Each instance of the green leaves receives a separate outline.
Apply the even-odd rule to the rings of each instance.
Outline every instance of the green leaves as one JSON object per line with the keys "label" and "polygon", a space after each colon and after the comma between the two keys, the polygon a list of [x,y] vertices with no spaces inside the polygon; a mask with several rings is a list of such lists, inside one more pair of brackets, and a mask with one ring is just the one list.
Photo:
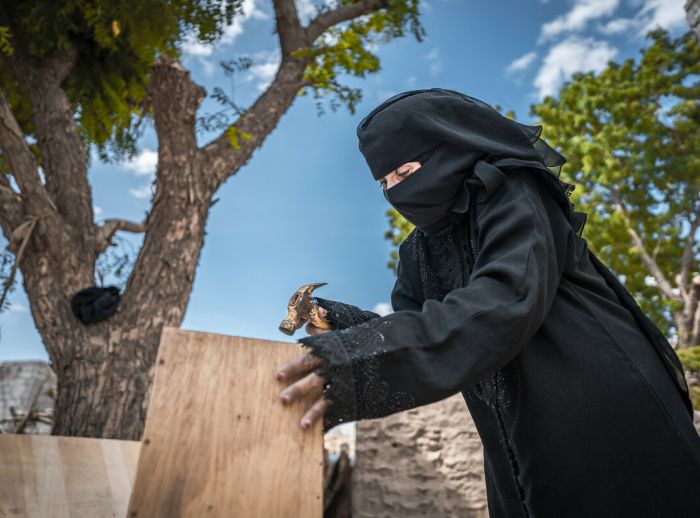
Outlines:
{"label": "green leaves", "polygon": [[[57,51],[74,48],[78,51],[77,64],[62,84],[76,114],[76,120],[86,143],[95,145],[102,158],[108,159],[107,150],[111,150],[116,158],[134,153],[141,122],[147,113],[145,85],[156,56],[161,52],[174,57],[179,55],[178,45],[184,34],[194,31],[201,41],[212,41],[221,35],[224,28],[240,10],[241,0],[121,0],[14,0],[0,5],[0,52],[9,53],[13,50],[22,56],[39,61]],[[5,68],[0,73],[0,87],[5,93],[24,133],[32,135],[32,124],[29,111],[23,108],[25,102],[24,95],[9,70]]]}
{"label": "green leaves", "polygon": [[4,26],[0,26],[0,53],[7,55],[12,55],[13,49],[11,42],[11,35],[9,27]]}
{"label": "green leaves", "polygon": [[[329,102],[333,112],[343,103],[354,115],[356,104],[362,99],[361,90],[342,84],[339,78],[340,74],[347,74],[357,77],[365,77],[380,70],[380,62],[374,51],[379,45],[403,36],[409,30],[420,42],[425,33],[419,19],[419,0],[391,0],[387,8],[379,10],[327,29],[311,47],[298,50],[293,55],[300,58],[305,57],[313,60],[305,71],[304,80],[308,87],[302,90],[301,95],[306,95],[309,89],[313,91],[314,98],[319,100],[329,94],[333,95]],[[351,4],[356,2],[342,0],[339,5]],[[319,114],[324,112],[321,104],[317,103]]]}
{"label": "green leaves", "polygon": [[[572,198],[578,209],[590,213],[585,236],[591,247],[617,274],[625,274],[625,285],[662,330],[668,334],[675,330],[674,312],[679,309],[680,302],[659,290],[658,279],[651,281],[650,263],[654,262],[665,279],[675,286],[690,223],[699,204],[700,178],[700,48],[692,31],[672,41],[663,29],[649,32],[650,43],[637,62],[629,58],[623,64],[612,63],[599,74],[577,74],[560,89],[557,98],[547,97],[540,104],[531,106],[531,114],[538,116],[544,127],[543,136],[551,145],[558,147],[569,160],[562,170],[562,179],[578,185]],[[689,274],[698,273],[698,243],[694,242]],[[641,237],[643,248],[632,243],[632,231]]]}

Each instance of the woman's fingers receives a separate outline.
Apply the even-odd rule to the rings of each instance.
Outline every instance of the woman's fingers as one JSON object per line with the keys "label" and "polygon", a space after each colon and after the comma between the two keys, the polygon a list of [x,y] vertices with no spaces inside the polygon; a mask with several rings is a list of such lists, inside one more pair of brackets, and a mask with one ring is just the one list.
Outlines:
{"label": "woman's fingers", "polygon": [[319,396],[323,391],[323,387],[325,383],[323,378],[314,373],[311,373],[291,385],[281,392],[280,397],[281,401],[285,404],[289,404],[296,400],[303,398],[307,394],[314,392],[318,392]]}
{"label": "woman's fingers", "polygon": [[308,322],[305,327],[306,332],[310,335],[314,336],[318,336],[322,334],[326,333],[330,331],[330,329],[322,329],[315,326],[310,322]]}
{"label": "woman's fingers", "polygon": [[315,402],[312,406],[304,415],[301,420],[300,424],[301,428],[305,430],[309,428],[318,420],[323,417],[323,416],[330,405],[331,401],[323,397]]}
{"label": "woman's fingers", "polygon": [[291,379],[308,372],[318,367],[322,364],[322,360],[309,353],[307,353],[288,362],[278,369],[276,376],[277,380]]}

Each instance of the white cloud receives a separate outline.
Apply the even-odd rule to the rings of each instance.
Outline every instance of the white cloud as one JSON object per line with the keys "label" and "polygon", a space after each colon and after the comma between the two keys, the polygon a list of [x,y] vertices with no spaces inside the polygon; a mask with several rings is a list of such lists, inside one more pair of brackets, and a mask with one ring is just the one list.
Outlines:
{"label": "white cloud", "polygon": [[621,18],[611,20],[604,25],[599,26],[598,30],[604,34],[609,35],[621,33],[626,31],[637,25],[639,23],[633,19]]}
{"label": "white cloud", "polygon": [[387,302],[379,302],[373,307],[372,311],[380,315],[380,316],[384,316],[393,313],[393,310],[391,304]]}
{"label": "white cloud", "polygon": [[428,61],[429,65],[429,72],[432,77],[437,76],[441,72],[442,68],[442,62],[439,55],[439,48],[432,48],[428,53],[423,56]]}
{"label": "white cloud", "polygon": [[[258,91],[264,91],[269,85],[274,78],[278,69],[281,58],[279,49],[268,51],[264,50],[256,53],[253,57],[254,64],[247,70],[243,82],[255,82]],[[260,60],[262,62],[256,62]]]}
{"label": "white cloud", "polygon": [[336,0],[323,0],[319,1],[307,0],[295,0],[298,15],[301,22],[305,24],[317,15],[319,11],[318,7],[332,7]]}
{"label": "white cloud", "polygon": [[543,25],[541,31],[539,42],[541,42],[566,32],[578,31],[584,29],[589,22],[596,19],[611,15],[619,5],[619,0],[576,0],[571,10],[568,12]]}
{"label": "white cloud", "polygon": [[214,52],[215,45],[231,45],[244,31],[244,26],[248,20],[261,20],[271,17],[257,6],[257,0],[244,0],[241,8],[242,12],[234,16],[232,23],[224,28],[220,39],[216,42],[211,44],[207,44],[199,42],[195,34],[189,34],[185,36],[181,47],[184,55],[189,57],[196,58],[202,66],[205,74],[210,77],[214,72],[214,67],[208,60]]}
{"label": "white cloud", "polygon": [[139,199],[149,199],[153,194],[153,188],[152,184],[148,184],[143,186],[139,188],[129,188],[129,194],[133,197]]}
{"label": "white cloud", "polygon": [[258,81],[256,86],[259,91],[263,91],[268,87],[275,75],[280,64],[276,62],[268,62],[256,65],[255,65],[250,68],[250,72]]}
{"label": "white cloud", "polygon": [[11,302],[8,307],[8,311],[18,313],[24,313],[28,312],[28,307],[23,304],[16,302]]}
{"label": "white cloud", "polygon": [[611,20],[598,28],[602,33],[608,35],[617,34],[629,31],[635,33],[640,38],[645,38],[647,31],[660,27],[670,31],[679,28],[687,28],[688,24],[684,7],[685,0],[648,0],[640,3],[634,2],[634,7],[641,8],[633,18],[620,18]]}
{"label": "white cloud", "polygon": [[251,19],[258,20],[267,19],[270,15],[259,9],[256,4],[257,0],[244,0],[242,4],[242,13],[234,16],[233,22],[224,29],[220,42],[223,44],[232,44],[238,36],[242,34],[244,30],[244,24]]}
{"label": "white cloud", "polygon": [[585,72],[589,71],[600,72],[607,66],[608,61],[614,58],[618,51],[606,42],[594,40],[593,38],[581,38],[572,36],[552,47],[545,58],[535,79],[534,83],[538,90],[541,98],[555,94],[559,87],[576,72]]}
{"label": "white cloud", "polygon": [[303,23],[307,22],[310,19],[315,16],[318,11],[312,0],[295,0],[298,16]]}
{"label": "white cloud", "polygon": [[520,71],[524,70],[530,66],[533,63],[537,56],[537,53],[533,51],[534,52],[529,52],[511,62],[506,68],[506,73],[511,74]]}
{"label": "white cloud", "polygon": [[93,209],[94,214],[95,216],[99,216],[103,214],[103,210],[102,208],[98,206],[94,206]]}
{"label": "white cloud", "polygon": [[376,96],[377,100],[382,102],[399,93],[395,90],[388,90],[382,89],[377,91]]}
{"label": "white cloud", "polygon": [[213,51],[213,45],[199,42],[194,34],[188,34],[183,38],[182,49],[184,54],[195,57],[207,57],[211,55]]}
{"label": "white cloud", "polygon": [[415,88],[416,83],[417,81],[417,77],[415,76],[409,76],[404,82],[404,86],[405,84],[406,88],[411,89]]}
{"label": "white cloud", "polygon": [[641,29],[641,36],[645,35],[649,30],[659,27],[669,30],[688,25],[684,8],[685,0],[646,0],[639,14]]}
{"label": "white cloud", "polygon": [[155,172],[158,159],[158,152],[147,148],[142,150],[139,154],[132,159],[123,163],[124,167],[139,176],[152,176]]}

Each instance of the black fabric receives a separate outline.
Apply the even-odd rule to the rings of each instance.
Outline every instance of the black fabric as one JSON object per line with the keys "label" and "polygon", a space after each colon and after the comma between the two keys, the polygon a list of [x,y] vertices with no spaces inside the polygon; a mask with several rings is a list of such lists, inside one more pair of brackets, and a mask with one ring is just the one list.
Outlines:
{"label": "black fabric", "polygon": [[99,322],[107,318],[115,313],[119,304],[121,297],[118,287],[114,286],[104,287],[98,287],[94,286],[82,290],[73,295],[71,299],[71,308],[73,313],[82,323],[87,324]]}
{"label": "black fabric", "polygon": [[[461,392],[482,440],[490,517],[613,517],[700,516],[700,440],[693,426],[687,394],[660,359],[647,326],[642,326],[635,316],[641,311],[632,298],[620,297],[614,278],[602,274],[584,239],[574,232],[567,214],[551,191],[550,174],[536,168],[503,168],[504,180],[490,194],[475,193],[467,217],[453,219],[448,227],[432,234],[414,230],[400,246],[397,280],[391,295],[395,312],[346,329],[299,341],[324,361],[322,372],[332,380],[324,391],[332,403],[324,418],[325,431],[342,422],[380,417],[433,402]],[[478,229],[475,250],[468,241],[474,227]],[[423,279],[433,277],[436,284],[426,291]],[[670,362],[681,365],[668,343]]]}
{"label": "black fabric", "polygon": [[[645,315],[615,275],[596,258],[581,235],[586,214],[575,212],[568,198],[574,186],[557,179],[562,157],[539,139],[540,128],[505,124],[488,108],[469,97],[482,111],[460,105],[458,92],[432,89],[404,93],[376,108],[359,126],[360,147],[376,179],[424,152],[432,152],[421,177],[419,169],[391,189],[413,185],[415,196],[436,193],[432,207],[444,211],[443,191],[429,184],[429,178],[452,185],[460,170],[465,177],[447,214],[413,230],[400,245],[397,280],[390,297],[395,312],[299,341],[323,362],[318,371],[327,381],[323,394],[333,402],[324,417],[324,431],[342,422],[382,417],[461,393],[482,440],[489,512],[491,518],[648,517],[670,516],[687,518],[700,516],[700,440],[692,422],[692,407],[679,359],[661,332]],[[478,145],[464,145],[465,164],[474,158],[473,150],[486,152],[467,170],[427,167],[441,146],[459,145],[459,141]],[[404,209],[430,205],[431,200],[413,199],[410,194],[398,200]]]}
{"label": "black fabric", "polygon": [[327,311],[325,319],[334,326],[334,329],[344,329],[350,327],[379,316],[378,314],[370,311],[363,310],[356,306],[336,301],[326,299],[319,297],[312,297],[312,301],[320,307]]}
{"label": "black fabric", "polygon": [[[361,121],[357,129],[360,149],[377,181],[402,164],[417,160],[423,165],[399,183],[384,191],[385,198],[410,222],[423,231],[438,231],[450,223],[450,212],[464,213],[468,204],[469,183],[474,175],[496,165],[507,167],[522,166],[537,167],[549,172],[558,179],[565,157],[553,149],[540,137],[542,126],[529,126],[503,116],[491,106],[480,100],[452,90],[438,88],[404,91],[381,104]],[[560,181],[561,186],[570,190],[557,189],[567,194],[559,199],[571,212],[568,219],[580,236],[585,222],[585,213],[574,213],[568,198],[573,186]]]}
{"label": "black fabric", "polygon": [[421,162],[421,166],[399,183],[383,191],[385,198],[410,222],[419,228],[428,231],[441,226],[450,211],[465,189],[465,181],[467,173],[471,172],[480,152],[469,151],[454,144],[441,143],[423,157],[418,157],[414,160]]}

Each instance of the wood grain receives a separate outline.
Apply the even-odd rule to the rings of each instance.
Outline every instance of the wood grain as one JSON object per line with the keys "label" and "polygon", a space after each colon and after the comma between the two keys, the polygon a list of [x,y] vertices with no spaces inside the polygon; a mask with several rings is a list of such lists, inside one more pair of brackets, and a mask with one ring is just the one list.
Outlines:
{"label": "wood grain", "polygon": [[162,335],[140,457],[128,515],[149,518],[168,517],[241,517],[252,518],[301,517],[322,517],[323,432],[320,420],[311,430],[303,431],[298,424],[305,409],[313,403],[310,399],[285,407],[279,401],[279,392],[287,385],[276,380],[274,375],[276,368],[303,353],[297,344],[187,331],[166,327]]}
{"label": "wood grain", "polygon": [[30,435],[0,434],[0,517],[72,518],[125,517],[141,444],[136,441],[122,441],[101,439]]}

